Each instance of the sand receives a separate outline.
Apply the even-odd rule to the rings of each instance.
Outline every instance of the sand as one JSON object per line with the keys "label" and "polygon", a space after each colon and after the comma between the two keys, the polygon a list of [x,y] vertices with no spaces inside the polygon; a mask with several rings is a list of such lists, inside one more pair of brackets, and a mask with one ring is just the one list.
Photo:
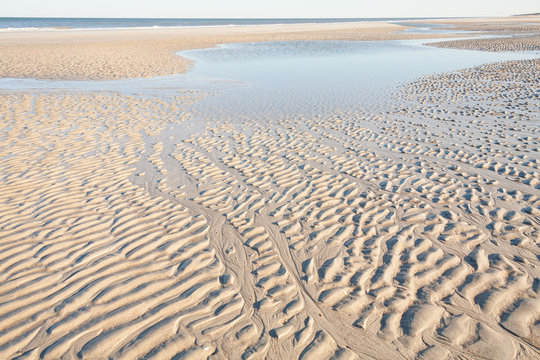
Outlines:
{"label": "sand", "polygon": [[425,23],[445,24],[450,26],[456,30],[483,32],[491,34],[520,33],[536,32],[540,30],[540,15],[525,15],[521,16],[502,17],[484,18],[469,18],[447,19],[442,19],[426,21],[419,21]]}
{"label": "sand", "polygon": [[443,22],[453,27],[453,29],[464,31],[471,31],[480,34],[504,36],[497,38],[470,39],[450,41],[446,41],[430,43],[430,45],[439,47],[474,50],[489,51],[536,51],[540,50],[540,37],[537,32],[540,32],[540,16],[515,16],[517,17],[498,19],[488,19],[476,22],[464,19],[456,20],[445,20]]}
{"label": "sand", "polygon": [[536,51],[540,50],[540,36],[536,35],[530,36],[515,36],[503,38],[491,39],[478,39],[460,40],[431,43],[428,45],[444,48],[464,49],[473,50],[489,51],[493,52],[502,51]]}
{"label": "sand", "polygon": [[254,121],[208,123],[200,131],[183,109],[207,94],[186,90],[168,98],[140,97],[98,92],[28,92],[0,93],[0,359],[165,359],[265,359],[414,359],[531,359],[540,357],[540,291],[538,253],[540,241],[540,129],[538,124],[540,80],[539,59],[495,64],[425,77],[404,85],[393,95],[394,105],[379,113],[361,111],[328,117],[276,119],[271,125]]}

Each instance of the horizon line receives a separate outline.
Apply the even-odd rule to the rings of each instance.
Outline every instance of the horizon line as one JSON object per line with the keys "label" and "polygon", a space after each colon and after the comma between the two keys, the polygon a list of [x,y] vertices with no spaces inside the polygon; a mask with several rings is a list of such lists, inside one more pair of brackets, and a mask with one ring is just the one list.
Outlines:
{"label": "horizon line", "polygon": [[500,17],[523,16],[531,16],[540,15],[540,13],[532,13],[530,14],[495,15],[475,15],[453,16],[405,16],[401,17],[397,16],[385,17],[376,16],[360,17],[111,17],[105,16],[101,17],[93,16],[90,17],[86,16],[0,16],[0,18],[38,18],[75,19],[157,19],[180,20],[186,19],[201,20],[272,20],[293,20],[297,19],[301,20],[318,19],[354,20],[355,19],[431,19],[438,18],[442,19],[473,18],[487,18]]}

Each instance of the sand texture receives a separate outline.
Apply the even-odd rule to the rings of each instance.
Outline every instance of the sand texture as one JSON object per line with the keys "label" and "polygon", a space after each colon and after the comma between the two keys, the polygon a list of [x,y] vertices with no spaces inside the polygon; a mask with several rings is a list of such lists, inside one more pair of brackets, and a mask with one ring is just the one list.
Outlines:
{"label": "sand texture", "polygon": [[536,35],[531,36],[516,36],[501,38],[477,39],[459,40],[430,43],[429,45],[444,48],[449,48],[488,51],[496,52],[497,51],[536,51],[540,50],[540,36]]}
{"label": "sand texture", "polygon": [[495,18],[470,18],[448,19],[442,19],[426,21],[419,21],[425,23],[446,24],[452,26],[452,28],[456,30],[469,31],[492,34],[502,35],[516,33],[530,33],[540,31],[540,15],[528,15],[524,16],[518,16]]}
{"label": "sand texture", "polygon": [[488,51],[536,51],[540,50],[540,37],[537,32],[540,32],[540,16],[518,16],[514,17],[501,19],[484,19],[477,21],[472,21],[467,19],[443,20],[441,22],[452,26],[453,30],[470,31],[482,35],[484,34],[502,36],[497,38],[469,39],[449,41],[433,42],[428,45],[444,48],[449,48]]}
{"label": "sand texture", "polygon": [[0,359],[540,359],[540,122],[540,59],[493,64],[421,78],[393,94],[393,105],[381,112],[337,112],[331,117],[288,117],[265,123],[251,119],[195,124],[184,108],[208,94],[186,90],[170,97],[131,96],[109,92],[1,92],[0,98]]}
{"label": "sand texture", "polygon": [[384,23],[339,23],[335,24],[268,25],[260,26],[138,30],[106,30],[0,33],[0,77],[9,78],[64,79],[111,79],[152,77],[183,73],[189,69],[191,62],[174,54],[179,51],[190,49],[211,47],[218,44],[260,41],[315,40],[394,40],[420,38],[444,37],[440,35],[414,34],[400,33],[405,27]]}
{"label": "sand texture", "polygon": [[181,105],[202,95],[189,93],[164,101],[98,94],[13,94],[0,97],[2,128],[0,214],[1,234],[0,253],[0,353],[3,358],[130,358],[203,358],[213,353],[214,358],[411,358],[417,356],[436,359],[451,357],[507,359],[539,357],[540,315],[538,259],[540,205],[538,103],[530,99],[538,94],[540,68],[538,60],[499,64],[424,79],[404,87],[395,102],[402,105],[386,114],[355,113],[330,119],[296,119],[269,126],[253,123],[215,125],[179,141],[172,135],[174,128],[183,129]]}

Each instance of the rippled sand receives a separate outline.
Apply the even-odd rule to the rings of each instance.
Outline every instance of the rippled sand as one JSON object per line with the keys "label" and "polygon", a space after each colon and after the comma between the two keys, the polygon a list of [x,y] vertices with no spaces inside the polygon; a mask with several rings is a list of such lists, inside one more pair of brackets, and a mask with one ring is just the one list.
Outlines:
{"label": "rippled sand", "polygon": [[5,93],[0,96],[0,355],[4,359],[263,358],[342,359],[454,358],[529,359],[540,357],[540,284],[538,266],[540,235],[540,101],[540,60],[525,60],[486,65],[461,71],[424,77],[404,86],[392,96],[394,105],[382,112],[336,113],[334,117],[276,119],[273,123],[217,121],[200,130],[184,109],[207,94],[203,92],[180,91],[177,96],[158,98],[93,92]]}
{"label": "rippled sand", "polygon": [[540,50],[540,35],[520,36],[513,35],[515,36],[500,38],[474,39],[463,40],[447,41],[431,43],[428,45],[445,48],[476,50],[496,52],[501,51],[536,51]]}

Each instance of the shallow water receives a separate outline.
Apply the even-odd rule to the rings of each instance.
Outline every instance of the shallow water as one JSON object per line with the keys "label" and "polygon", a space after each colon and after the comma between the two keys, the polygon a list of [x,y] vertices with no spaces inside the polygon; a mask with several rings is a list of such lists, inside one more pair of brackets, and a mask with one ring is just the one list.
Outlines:
{"label": "shallow water", "polygon": [[428,23],[418,23],[412,22],[406,21],[408,22],[393,22],[393,24],[410,27],[399,32],[415,34],[471,34],[471,31],[462,31],[454,30],[455,26],[453,25],[440,24]]}
{"label": "shallow water", "polygon": [[195,60],[195,66],[189,74],[153,78],[107,81],[50,81],[27,79],[0,79],[0,91],[72,91],[103,91],[155,96],[169,96],[183,90],[200,90],[210,94],[194,104],[189,111],[194,113],[198,119],[211,120],[273,119],[277,116],[324,116],[339,111],[350,112],[358,109],[379,110],[385,107],[391,95],[399,85],[409,82],[421,76],[441,72],[447,72],[492,62],[533,58],[539,56],[538,52],[516,53],[498,53],[438,48],[422,45],[429,40],[410,40],[406,41],[377,41],[365,42],[343,41],[305,41],[228,44],[208,49],[184,51],[180,55]]}
{"label": "shallow water", "polygon": [[207,97],[197,104],[195,111],[206,118],[225,117],[236,118],[300,114],[304,116],[323,115],[337,110],[346,111],[384,106],[386,101],[399,85],[413,80],[421,76],[441,72],[446,72],[479,65],[490,62],[532,58],[539,55],[535,53],[491,53],[475,51],[436,48],[422,45],[426,40],[384,41],[362,42],[340,41],[311,41],[255,43],[224,45],[216,48],[181,52],[182,56],[195,60],[196,66],[188,77],[202,76],[234,80],[243,83],[222,92],[217,96]]}

